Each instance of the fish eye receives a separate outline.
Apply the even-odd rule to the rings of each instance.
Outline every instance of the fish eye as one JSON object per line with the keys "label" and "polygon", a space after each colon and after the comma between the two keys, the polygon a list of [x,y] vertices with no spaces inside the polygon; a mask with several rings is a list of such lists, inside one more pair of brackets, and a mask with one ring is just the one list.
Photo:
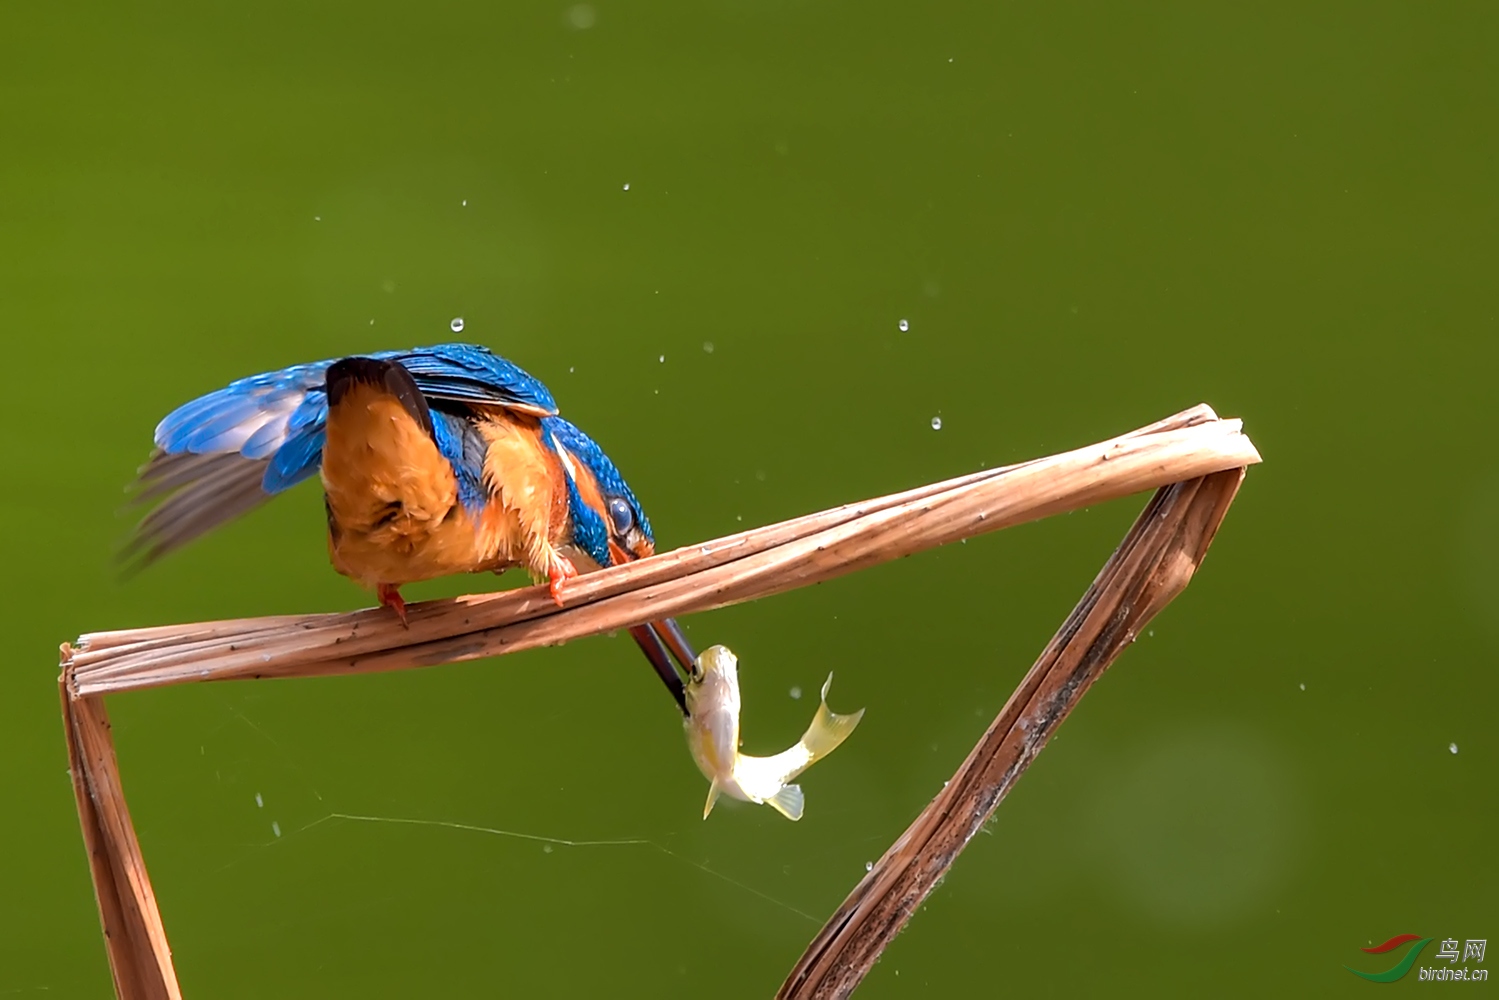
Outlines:
{"label": "fish eye", "polygon": [[607,508],[613,531],[616,536],[624,536],[634,527],[635,521],[634,513],[630,505],[624,498],[614,497],[608,501]]}

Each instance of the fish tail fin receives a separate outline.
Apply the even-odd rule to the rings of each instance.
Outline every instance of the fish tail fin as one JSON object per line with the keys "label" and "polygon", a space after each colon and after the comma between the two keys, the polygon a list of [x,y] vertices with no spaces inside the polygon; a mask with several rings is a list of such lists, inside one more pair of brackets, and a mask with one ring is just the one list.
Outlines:
{"label": "fish tail fin", "polygon": [[703,819],[706,820],[711,812],[720,794],[721,790],[719,780],[715,777],[711,783],[703,811]]}
{"label": "fish tail fin", "polygon": [[799,821],[803,814],[804,802],[804,795],[799,785],[793,784],[787,784],[773,795],[767,798],[764,802],[791,821]]}
{"label": "fish tail fin", "polygon": [[853,731],[864,715],[864,708],[849,714],[836,714],[829,710],[826,699],[832,680],[831,672],[821,690],[821,702],[812,722],[800,742],[808,754],[807,766],[830,753],[840,745]]}

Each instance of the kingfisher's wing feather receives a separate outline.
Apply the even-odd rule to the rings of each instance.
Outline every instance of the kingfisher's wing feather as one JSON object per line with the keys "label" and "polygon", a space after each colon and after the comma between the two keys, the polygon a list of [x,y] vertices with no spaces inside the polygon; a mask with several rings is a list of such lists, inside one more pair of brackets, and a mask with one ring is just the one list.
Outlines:
{"label": "kingfisher's wing feather", "polygon": [[545,385],[515,364],[478,345],[451,343],[376,356],[398,362],[412,374],[420,390],[431,399],[500,406],[540,416],[552,416],[558,412],[555,401]]}
{"label": "kingfisher's wing feather", "polygon": [[[139,525],[122,554],[145,565],[318,473],[327,422],[326,372],[336,358],[246,377],[187,403],[167,415],[155,429],[155,450],[135,482],[137,502],[158,503]],[[514,364],[475,344],[446,344],[430,347],[372,353],[367,357],[397,361],[410,372],[420,391],[430,399],[509,408],[541,416],[556,414],[556,404],[546,386]],[[457,468],[467,458],[461,428],[454,428],[450,458]],[[478,503],[479,496],[464,496],[469,504]]]}
{"label": "kingfisher's wing feather", "polygon": [[264,459],[247,459],[235,453],[200,455],[185,453],[173,455],[157,450],[140,472],[138,499],[147,501],[165,496],[141,521],[120,555],[142,567],[193,539],[265,502],[271,495],[262,486],[268,461]]}
{"label": "kingfisher's wing feather", "polygon": [[156,447],[135,482],[135,502],[157,504],[142,520],[121,554],[143,566],[258,505],[317,472],[327,408],[322,386],[329,362],[319,362],[246,377],[176,408],[159,423],[154,434]]}

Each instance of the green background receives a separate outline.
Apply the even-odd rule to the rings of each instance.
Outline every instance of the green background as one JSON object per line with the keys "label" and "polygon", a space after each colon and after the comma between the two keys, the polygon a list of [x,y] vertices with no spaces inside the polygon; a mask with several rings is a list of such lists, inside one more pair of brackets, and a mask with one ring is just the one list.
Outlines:
{"label": "green background", "polygon": [[[317,489],[309,485],[126,582],[110,562],[131,521],[121,494],[170,408],[236,377],[314,358],[449,340],[449,319],[549,383],[566,414],[600,439],[643,500],[663,548],[1111,436],[1200,401],[1242,418],[1261,453],[1201,575],[1095,689],[873,972],[860,995],[1360,994],[1377,989],[1342,970],[1393,964],[1357,949],[1394,935],[1498,938],[1493,659],[1499,648],[1499,456],[1494,445],[1499,26],[1492,4],[1050,5],[717,0],[647,4],[55,4],[29,1],[0,12],[0,333],[4,346],[4,675],[0,685],[0,996],[102,997],[110,984],[66,770],[55,683],[57,643],[94,629],[368,605],[369,597],[328,568]],[[626,636],[491,661],[380,676],[181,687],[111,699],[126,785],[187,996],[767,996],[842,897],[961,760],[1139,510],[1138,498],[953,546],[831,583],[687,621],[697,644],[728,643],[744,665],[746,750],[778,751],[805,727],[817,683],[836,667],[833,707],[869,709],[856,738],[809,774],[804,822],[732,802],[699,819],[705,784],[687,756],[672,707]],[[648,844],[570,847],[446,828],[442,822],[572,840],[640,839]],[[416,598],[493,586],[476,577],[410,588]],[[334,813],[422,821],[416,825],[328,819]]]}

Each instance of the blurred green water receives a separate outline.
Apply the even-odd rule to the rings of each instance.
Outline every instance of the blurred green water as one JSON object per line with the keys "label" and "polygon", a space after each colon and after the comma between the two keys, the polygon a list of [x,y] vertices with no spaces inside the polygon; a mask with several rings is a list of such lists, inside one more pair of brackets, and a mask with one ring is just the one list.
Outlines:
{"label": "blurred green water", "polygon": [[[665,547],[1115,434],[1201,400],[1242,417],[1268,463],[1252,472],[1200,578],[1098,686],[875,971],[860,995],[1324,995],[1375,990],[1339,967],[1384,968],[1356,949],[1403,932],[1482,939],[1496,931],[1494,657],[1499,645],[1499,461],[1490,447],[1496,322],[1496,15],[1487,5],[1289,4],[1261,8],[839,4],[724,1],[701,5],[11,5],[0,40],[0,333],[6,346],[5,678],[0,696],[0,789],[10,814],[0,875],[0,995],[105,996],[109,980],[65,770],[53,668],[57,643],[83,631],[225,616],[359,607],[369,599],[327,567],[315,488],[305,488],[125,584],[108,561],[128,526],[120,495],[165,411],[234,377],[306,359],[448,339],[450,318],[548,382],[568,415],[601,439],[644,501]],[[383,676],[178,688],[110,702],[132,807],[189,996],[769,995],[825,915],[950,774],[1139,509],[1124,501],[688,622],[697,643],[727,642],[745,666],[747,750],[779,749],[801,731],[812,704],[788,696],[838,669],[837,706],[869,708],[857,738],[809,775],[804,823],[728,803],[700,822],[703,791],[667,702],[627,638],[599,639],[498,661]],[[435,826],[329,819],[335,814],[454,823],[571,840],[647,843],[570,847]],[[481,578],[412,588],[423,597],[491,585]]]}

